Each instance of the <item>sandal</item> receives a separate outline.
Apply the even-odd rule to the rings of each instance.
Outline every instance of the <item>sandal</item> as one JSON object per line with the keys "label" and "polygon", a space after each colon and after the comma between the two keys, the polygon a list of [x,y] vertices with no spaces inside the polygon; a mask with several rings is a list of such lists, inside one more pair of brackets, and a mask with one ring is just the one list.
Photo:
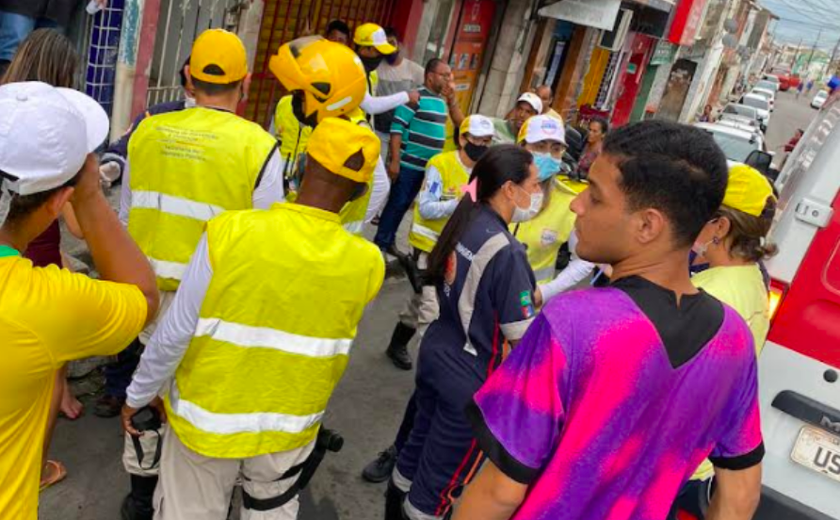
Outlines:
{"label": "sandal", "polygon": [[61,462],[53,460],[48,460],[43,468],[40,483],[40,491],[47,489],[47,488],[60,482],[67,477],[67,469]]}

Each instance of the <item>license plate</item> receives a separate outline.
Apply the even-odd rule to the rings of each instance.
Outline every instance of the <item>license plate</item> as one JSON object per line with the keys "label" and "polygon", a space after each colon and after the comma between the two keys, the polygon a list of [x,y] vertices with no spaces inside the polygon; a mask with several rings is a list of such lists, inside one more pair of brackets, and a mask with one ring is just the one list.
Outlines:
{"label": "license plate", "polygon": [[840,438],[824,431],[810,426],[804,426],[801,430],[791,453],[791,457],[793,461],[812,470],[823,474],[835,480],[840,482]]}

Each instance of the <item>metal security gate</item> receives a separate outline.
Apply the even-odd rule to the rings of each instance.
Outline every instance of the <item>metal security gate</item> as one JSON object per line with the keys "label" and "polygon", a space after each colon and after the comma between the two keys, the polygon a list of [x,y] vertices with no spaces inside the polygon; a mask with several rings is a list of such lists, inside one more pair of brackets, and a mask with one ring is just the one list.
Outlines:
{"label": "metal security gate", "polygon": [[234,32],[238,29],[241,0],[161,0],[159,19],[155,41],[155,46],[149,76],[149,85],[146,95],[146,105],[150,106],[158,103],[180,99],[182,95],[180,81],[180,72],[190,52],[193,42],[197,35],[209,28],[221,27]]}
{"label": "metal security gate", "polygon": [[344,20],[352,30],[358,25],[368,22],[374,22],[384,25],[390,18],[392,9],[396,0],[266,0],[265,3],[250,92],[245,113],[246,118],[257,122],[267,129],[270,125],[277,101],[285,92],[282,86],[267,67],[269,59],[283,43],[307,34],[322,34],[329,22],[334,19]]}

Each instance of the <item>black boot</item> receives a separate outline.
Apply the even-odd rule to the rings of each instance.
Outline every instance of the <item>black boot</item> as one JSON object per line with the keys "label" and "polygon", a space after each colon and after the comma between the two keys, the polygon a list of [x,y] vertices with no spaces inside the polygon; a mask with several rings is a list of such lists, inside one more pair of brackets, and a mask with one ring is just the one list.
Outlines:
{"label": "black boot", "polygon": [[121,510],[121,516],[122,520],[152,520],[154,512],[153,503],[153,496],[158,480],[158,476],[146,477],[135,475],[130,475],[131,479],[131,491],[126,497],[123,502]]}
{"label": "black boot", "polygon": [[364,469],[362,475],[363,479],[372,483],[381,483],[387,481],[391,475],[397,459],[398,453],[396,447],[392,445],[387,449],[379,454],[377,459],[368,464]]}
{"label": "black boot", "polygon": [[416,331],[415,328],[407,326],[402,323],[398,323],[394,330],[390,343],[386,351],[386,353],[396,367],[403,370],[411,370],[413,365],[411,357],[407,350],[407,346]]}
{"label": "black boot", "polygon": [[407,494],[398,489],[392,482],[389,482],[385,495],[386,499],[385,514],[385,520],[404,520],[405,516],[403,510],[403,503]]}

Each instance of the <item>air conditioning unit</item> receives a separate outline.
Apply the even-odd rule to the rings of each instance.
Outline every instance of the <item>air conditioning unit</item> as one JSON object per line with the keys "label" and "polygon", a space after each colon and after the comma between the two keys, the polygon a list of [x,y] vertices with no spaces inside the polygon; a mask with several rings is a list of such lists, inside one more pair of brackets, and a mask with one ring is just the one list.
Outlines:
{"label": "air conditioning unit", "polygon": [[598,46],[611,51],[617,51],[621,49],[628,33],[633,16],[633,11],[628,9],[620,9],[619,13],[612,31],[604,31],[601,36]]}

